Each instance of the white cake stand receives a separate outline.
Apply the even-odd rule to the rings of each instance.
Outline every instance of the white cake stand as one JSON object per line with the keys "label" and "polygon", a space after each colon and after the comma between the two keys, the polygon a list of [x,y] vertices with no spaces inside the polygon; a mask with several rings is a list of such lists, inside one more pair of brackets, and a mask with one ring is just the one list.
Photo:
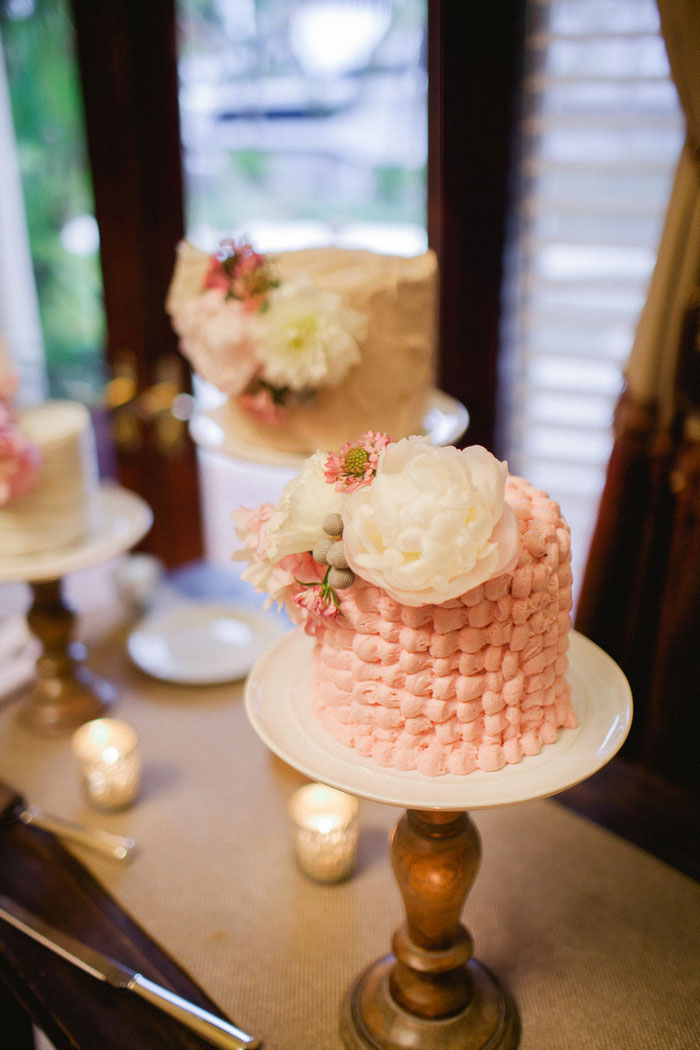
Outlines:
{"label": "white cake stand", "polygon": [[[195,413],[189,425],[190,434],[198,447],[266,466],[289,468],[295,475],[310,454],[280,450],[246,441],[227,429],[217,417],[215,410],[226,403],[228,397],[209,388],[201,399],[203,409]],[[468,429],[470,416],[466,407],[455,398],[436,387],[429,392],[425,413],[422,422],[423,431],[434,445],[450,445],[458,441]],[[201,379],[197,384],[197,390],[203,389]]]}
{"label": "white cake stand", "polygon": [[60,548],[14,557],[0,556],[0,583],[25,582],[31,586],[33,599],[27,618],[30,629],[42,644],[37,663],[37,679],[20,712],[22,722],[37,732],[52,734],[78,725],[104,712],[114,699],[115,691],[111,684],[94,676],[84,665],[84,647],[73,642],[75,615],[62,596],[62,580],[67,574],[97,565],[129,549],[141,539],[152,523],[152,511],[139,496],[118,486],[105,484],[98,491],[93,522],[89,531],[80,541]]}
{"label": "white cake stand", "polygon": [[350,988],[341,1010],[340,1032],[347,1050],[514,1050],[520,1039],[520,1019],[514,1001],[491,973],[472,956],[472,938],[459,920],[465,899],[478,870],[481,850],[478,833],[466,812],[547,797],[587,778],[609,761],[623,744],[632,719],[632,698],[626,678],[611,658],[585,637],[572,632],[569,676],[579,728],[561,731],[557,742],[496,773],[426,777],[414,772],[387,770],[333,741],[312,715],[309,686],[313,640],[297,632],[278,641],[256,665],[246,684],[246,710],[255,731],[278,756],[311,778],[361,797],[408,809],[393,832],[391,851],[393,870],[404,900],[407,921],[393,935],[393,952],[369,966]]}

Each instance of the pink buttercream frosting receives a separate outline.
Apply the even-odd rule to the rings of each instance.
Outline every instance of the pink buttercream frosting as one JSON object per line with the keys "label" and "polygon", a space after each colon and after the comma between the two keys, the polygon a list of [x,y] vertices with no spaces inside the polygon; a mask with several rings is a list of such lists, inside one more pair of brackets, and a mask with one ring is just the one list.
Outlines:
{"label": "pink buttercream frosting", "polygon": [[433,776],[499,770],[557,740],[558,730],[577,726],[567,678],[571,599],[570,535],[556,503],[523,479],[510,476],[506,485],[506,498],[516,514],[520,536],[517,566],[441,605],[406,606],[390,597],[385,591],[359,578],[350,589],[339,593],[341,616],[318,627],[316,635],[312,687],[314,710],[324,727],[341,743],[384,766]]}

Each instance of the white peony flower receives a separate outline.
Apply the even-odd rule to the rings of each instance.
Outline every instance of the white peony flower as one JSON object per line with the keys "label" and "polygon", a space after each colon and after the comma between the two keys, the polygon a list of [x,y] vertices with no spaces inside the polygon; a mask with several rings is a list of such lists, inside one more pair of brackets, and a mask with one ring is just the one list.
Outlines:
{"label": "white peony flower", "polygon": [[319,290],[310,283],[291,282],[272,291],[266,308],[257,313],[252,322],[257,336],[257,351],[262,367],[263,378],[272,385],[298,391],[339,384],[352,366],[359,364],[361,357],[358,341],[365,334],[366,320],[358,311],[343,307],[341,296]]}
{"label": "white peony flower", "polygon": [[453,599],[490,578],[516,567],[519,533],[515,514],[504,498],[507,466],[479,445],[460,450],[453,447],[435,447],[422,437],[409,437],[387,447],[381,454],[374,482],[347,497],[343,510],[345,555],[352,569],[361,577],[385,589],[392,598],[407,605],[437,604]]}
{"label": "white peony flower", "polygon": [[219,289],[211,289],[186,301],[173,317],[173,325],[180,338],[180,347],[196,372],[225,393],[234,396],[244,390],[259,367],[250,318],[241,302],[234,299],[226,300]]}
{"label": "white peony flower", "polygon": [[317,452],[305,461],[299,475],[287,483],[282,492],[276,511],[265,525],[265,536],[268,543],[266,556],[275,563],[288,554],[310,551],[318,539],[323,536],[323,522],[328,514],[341,512],[343,505],[343,496],[324,480],[324,471],[327,453]]}

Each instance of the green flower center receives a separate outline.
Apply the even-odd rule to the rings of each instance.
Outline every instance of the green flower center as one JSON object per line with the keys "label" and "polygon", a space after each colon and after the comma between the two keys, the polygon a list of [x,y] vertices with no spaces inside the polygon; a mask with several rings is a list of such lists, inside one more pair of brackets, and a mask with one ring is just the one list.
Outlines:
{"label": "green flower center", "polygon": [[360,476],[364,474],[366,465],[369,460],[369,454],[363,447],[357,446],[348,450],[344,458],[343,466],[346,474],[354,476]]}

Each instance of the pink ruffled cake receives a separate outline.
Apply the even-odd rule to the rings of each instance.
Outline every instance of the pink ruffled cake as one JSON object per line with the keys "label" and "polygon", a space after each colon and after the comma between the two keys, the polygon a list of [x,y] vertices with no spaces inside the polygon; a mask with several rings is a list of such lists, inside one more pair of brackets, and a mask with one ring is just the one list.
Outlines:
{"label": "pink ruffled cake", "polygon": [[577,726],[566,676],[570,625],[571,582],[569,530],[555,503],[522,479],[510,476],[506,484],[506,499],[516,513],[520,535],[516,568],[491,579],[445,603],[409,606],[396,601],[381,589],[360,580],[340,596],[341,616],[317,628],[312,683],[313,709],[325,728],[341,743],[385,766],[433,775],[497,770],[556,741],[559,729]]}
{"label": "pink ruffled cake", "polygon": [[432,776],[497,771],[555,742],[561,729],[577,727],[567,677],[572,585],[569,529],[556,503],[524,479],[508,475],[507,467],[483,448],[436,448],[419,436],[393,442],[384,435],[371,432],[334,454],[316,453],[284,491],[278,505],[239,512],[234,518],[245,549],[236,555],[251,561],[243,576],[287,608],[293,619],[315,638],[311,684],[312,711],[327,731],[340,743],[377,765]]}

